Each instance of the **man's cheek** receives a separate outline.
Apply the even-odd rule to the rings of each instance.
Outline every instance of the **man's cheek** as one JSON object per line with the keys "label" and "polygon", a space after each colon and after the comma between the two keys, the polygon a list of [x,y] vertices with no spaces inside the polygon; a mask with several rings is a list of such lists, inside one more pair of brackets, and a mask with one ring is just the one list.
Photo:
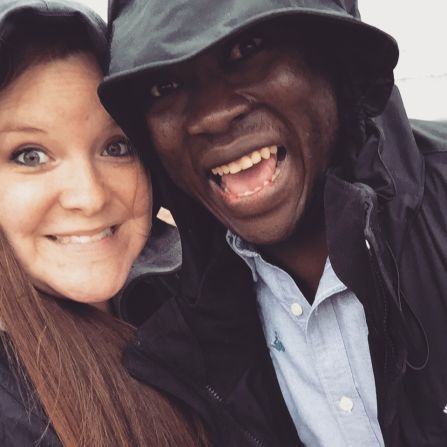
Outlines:
{"label": "man's cheek", "polygon": [[191,169],[188,169],[186,165],[182,162],[181,158],[177,154],[173,154],[165,152],[158,152],[159,158],[167,173],[173,182],[175,184],[180,188],[187,191],[189,190],[189,186],[192,182],[191,175]]}
{"label": "man's cheek", "polygon": [[146,124],[150,134],[152,142],[158,153],[160,153],[172,150],[172,145],[169,144],[176,136],[173,131],[173,127],[169,125],[168,121],[161,116],[150,113],[146,117]]}

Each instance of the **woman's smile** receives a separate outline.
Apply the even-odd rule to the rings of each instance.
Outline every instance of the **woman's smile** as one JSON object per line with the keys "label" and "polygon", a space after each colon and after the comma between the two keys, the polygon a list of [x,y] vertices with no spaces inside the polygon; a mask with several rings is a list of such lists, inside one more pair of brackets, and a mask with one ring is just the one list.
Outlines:
{"label": "woman's smile", "polygon": [[107,238],[112,238],[118,228],[117,224],[105,228],[99,231],[98,230],[88,231],[83,231],[75,232],[67,234],[57,234],[45,236],[50,240],[62,245],[70,245],[68,244],[83,245],[90,244],[101,241]]}

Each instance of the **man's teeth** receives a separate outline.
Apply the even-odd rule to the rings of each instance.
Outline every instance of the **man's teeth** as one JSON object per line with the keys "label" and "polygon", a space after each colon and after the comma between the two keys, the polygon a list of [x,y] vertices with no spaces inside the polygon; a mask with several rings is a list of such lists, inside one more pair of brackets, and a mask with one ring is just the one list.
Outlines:
{"label": "man's teeth", "polygon": [[56,235],[51,238],[61,244],[86,244],[100,241],[104,239],[113,235],[112,227],[110,227],[95,235],[91,236],[84,235],[76,236],[78,235],[64,236],[58,236]]}
{"label": "man's teeth", "polygon": [[[273,175],[270,180],[265,180],[262,186],[258,186],[253,190],[244,191],[246,192],[236,194],[236,197],[240,198],[243,197],[247,197],[255,194],[260,191],[266,186],[271,183],[272,183],[276,180],[280,173],[280,168],[277,167],[274,174]],[[228,193],[230,191],[229,190],[224,183],[222,186],[224,192]]]}
{"label": "man's teeth", "polygon": [[278,148],[277,146],[268,146],[258,150],[256,150],[251,153],[229,163],[224,165],[219,166],[211,170],[214,175],[222,176],[228,174],[235,174],[241,171],[246,170],[250,168],[254,165],[260,163],[263,159],[266,160],[270,158],[272,154],[273,155],[277,154]]}

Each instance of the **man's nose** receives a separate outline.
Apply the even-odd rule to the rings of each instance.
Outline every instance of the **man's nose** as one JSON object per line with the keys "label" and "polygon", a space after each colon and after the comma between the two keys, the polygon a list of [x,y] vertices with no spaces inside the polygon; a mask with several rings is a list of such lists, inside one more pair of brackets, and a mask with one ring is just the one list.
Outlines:
{"label": "man's nose", "polygon": [[188,106],[187,113],[188,117],[187,128],[190,135],[207,135],[220,134],[230,130],[233,123],[241,119],[247,114],[250,109],[250,104],[247,98],[240,94],[235,86],[226,80],[224,76],[214,76],[207,79],[201,79],[196,85],[192,92]]}
{"label": "man's nose", "polygon": [[65,170],[64,177],[60,179],[62,186],[59,196],[59,202],[62,207],[67,210],[74,211],[89,217],[94,215],[101,211],[107,202],[107,187],[100,170],[95,167],[93,161],[83,160],[78,160],[74,163],[69,164]]}

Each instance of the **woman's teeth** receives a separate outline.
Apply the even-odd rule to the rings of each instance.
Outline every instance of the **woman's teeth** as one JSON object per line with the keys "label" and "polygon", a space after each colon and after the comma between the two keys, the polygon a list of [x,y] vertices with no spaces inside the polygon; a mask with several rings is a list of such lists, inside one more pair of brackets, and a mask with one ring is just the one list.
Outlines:
{"label": "woman's teeth", "polygon": [[264,158],[264,160],[270,159],[271,155],[276,155],[278,151],[278,146],[268,146],[258,150],[256,150],[251,153],[229,163],[216,167],[210,171],[215,175],[222,176],[228,174],[235,174],[241,171],[246,170],[250,168],[254,165],[261,162]]}
{"label": "woman's teeth", "polygon": [[92,236],[83,235],[57,236],[57,235],[49,237],[56,242],[62,244],[87,244],[100,241],[104,239],[113,235],[112,227],[110,227]]}

